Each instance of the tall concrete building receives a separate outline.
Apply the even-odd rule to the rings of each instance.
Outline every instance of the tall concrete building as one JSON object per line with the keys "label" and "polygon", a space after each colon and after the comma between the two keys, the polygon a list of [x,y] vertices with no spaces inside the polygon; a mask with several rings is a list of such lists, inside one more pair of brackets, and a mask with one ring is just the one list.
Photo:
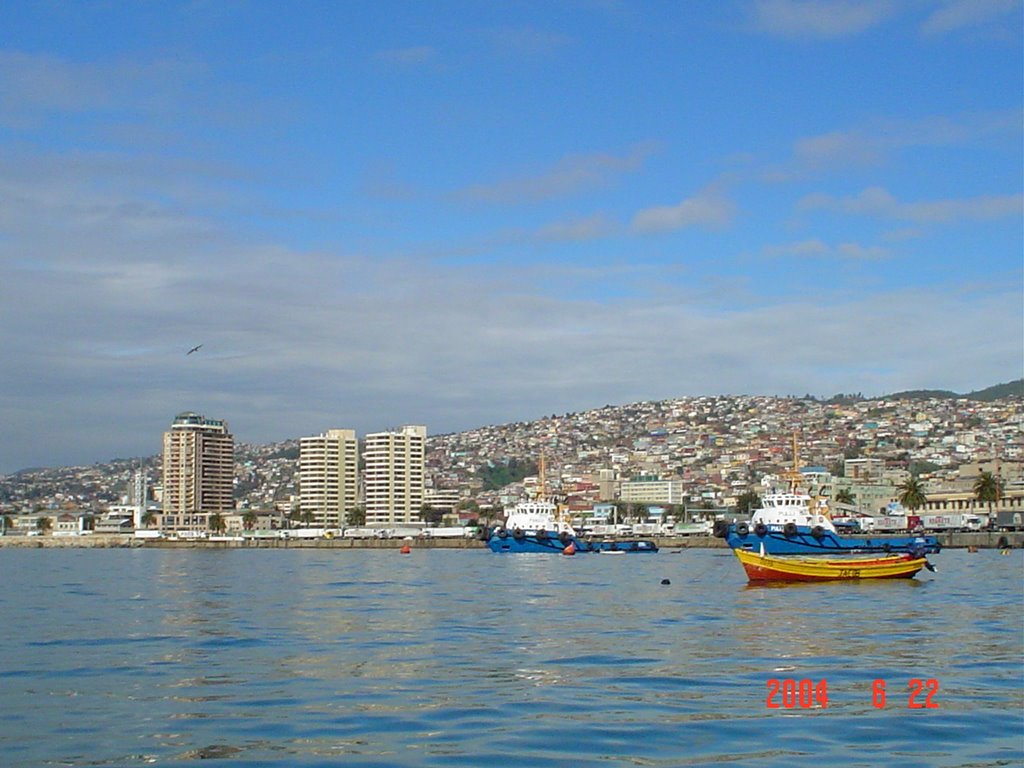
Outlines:
{"label": "tall concrete building", "polygon": [[185,412],[176,417],[170,429],[163,435],[163,486],[161,527],[166,529],[201,531],[208,530],[209,516],[214,513],[226,513],[233,510],[234,448],[233,438],[225,421],[207,418],[193,412]]}
{"label": "tall concrete building", "polygon": [[305,437],[300,440],[299,470],[299,494],[300,512],[304,520],[309,516],[316,526],[328,528],[339,528],[345,526],[347,514],[356,506],[358,497],[358,442],[354,430],[332,429],[321,435]]}
{"label": "tall concrete building", "polygon": [[364,457],[364,478],[366,517],[367,526],[417,525],[421,522],[419,514],[424,501],[426,426],[405,426],[397,431],[368,434],[366,438]]}

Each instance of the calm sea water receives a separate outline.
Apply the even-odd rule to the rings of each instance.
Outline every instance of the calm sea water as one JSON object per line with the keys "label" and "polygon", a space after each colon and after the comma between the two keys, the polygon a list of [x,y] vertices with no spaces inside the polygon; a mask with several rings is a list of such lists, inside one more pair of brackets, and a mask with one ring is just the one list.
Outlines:
{"label": "calm sea water", "polygon": [[[946,551],[932,559],[940,570],[908,581],[749,588],[737,562],[723,549],[630,556],[495,555],[485,551],[419,550],[405,557],[392,550],[5,550],[0,551],[0,761],[5,766],[132,766],[212,759],[225,766],[690,766],[999,766],[1024,764],[1024,553]],[[826,682],[827,706],[784,708],[784,680]],[[937,681],[930,708],[911,708],[908,685],[912,679]],[[779,680],[778,710],[767,708],[769,680]],[[885,681],[885,707],[873,705],[873,681]],[[913,703],[925,704],[926,687]]]}

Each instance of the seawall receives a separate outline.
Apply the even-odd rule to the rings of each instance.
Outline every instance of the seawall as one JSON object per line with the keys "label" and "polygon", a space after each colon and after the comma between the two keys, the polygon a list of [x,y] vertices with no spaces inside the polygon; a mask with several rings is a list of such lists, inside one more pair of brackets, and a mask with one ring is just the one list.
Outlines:
{"label": "seawall", "polygon": [[[139,548],[184,549],[195,548],[218,549],[262,548],[283,549],[397,549],[408,543],[415,549],[481,549],[485,544],[477,539],[416,539],[410,542],[402,539],[307,539],[249,538],[242,540],[197,540],[141,539],[125,534],[91,534],[80,536],[40,536],[10,535],[0,536],[0,547],[39,548]],[[941,533],[936,535],[944,548],[961,548],[996,549],[1005,547],[1024,548],[1024,532],[987,532]],[[654,537],[660,550],[675,550],[689,548],[725,548],[725,541],[712,536],[688,536],[684,537]]]}

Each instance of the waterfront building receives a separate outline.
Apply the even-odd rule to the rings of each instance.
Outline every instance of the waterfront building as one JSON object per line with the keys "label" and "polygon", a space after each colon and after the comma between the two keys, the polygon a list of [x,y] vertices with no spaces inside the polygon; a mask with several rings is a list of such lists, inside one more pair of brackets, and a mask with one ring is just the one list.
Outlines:
{"label": "waterfront building", "polygon": [[613,501],[616,497],[616,473],[614,469],[598,469],[598,501]]}
{"label": "waterfront building", "polygon": [[463,499],[463,495],[459,489],[432,489],[425,492],[424,504],[429,508],[447,513],[453,513],[461,500]]}
{"label": "waterfront building", "polygon": [[209,527],[209,516],[215,513],[222,514],[233,510],[234,441],[225,421],[214,419],[190,412],[177,415],[171,427],[163,436],[163,484],[161,528],[165,530],[206,532]]}
{"label": "waterfront building", "polygon": [[643,477],[622,482],[620,493],[621,501],[628,503],[655,504],[683,504],[686,500],[683,480],[663,480],[647,477]]}
{"label": "waterfront building", "polygon": [[885,460],[876,458],[854,458],[844,460],[844,476],[852,481],[871,482],[876,482],[880,479],[885,468]]}
{"label": "waterfront building", "polygon": [[364,474],[366,525],[373,527],[393,527],[397,525],[421,525],[419,514],[424,501],[425,487],[425,460],[426,426],[404,426],[395,431],[368,434],[365,441]]}
{"label": "waterfront building", "polygon": [[356,507],[358,498],[358,443],[354,430],[342,429],[331,429],[325,433],[300,439],[299,468],[299,507],[301,519],[321,528],[340,528],[345,525],[347,514]]}

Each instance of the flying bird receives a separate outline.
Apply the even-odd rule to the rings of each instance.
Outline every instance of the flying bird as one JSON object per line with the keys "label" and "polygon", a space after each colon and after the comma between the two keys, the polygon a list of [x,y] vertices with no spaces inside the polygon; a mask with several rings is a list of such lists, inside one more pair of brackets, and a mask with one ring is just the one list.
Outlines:
{"label": "flying bird", "polygon": [[204,344],[200,344],[190,349],[186,354],[186,356],[190,355],[193,353],[198,351],[203,345]]}

